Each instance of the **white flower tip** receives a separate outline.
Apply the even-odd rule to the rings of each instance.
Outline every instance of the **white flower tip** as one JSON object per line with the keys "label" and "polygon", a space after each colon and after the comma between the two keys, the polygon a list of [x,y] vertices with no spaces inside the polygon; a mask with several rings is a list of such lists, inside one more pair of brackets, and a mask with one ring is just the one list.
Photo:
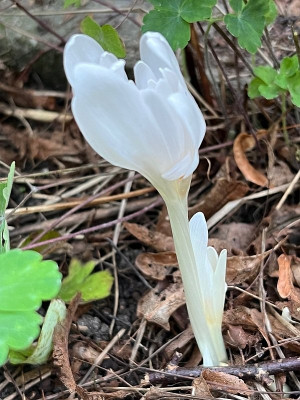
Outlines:
{"label": "white flower tip", "polygon": [[66,45],[64,49],[64,53],[63,62],[66,75],[69,82],[73,87],[75,82],[74,75],[74,71],[76,66],[80,63],[93,63],[98,64],[101,56],[104,52],[104,51],[98,42],[86,35],[82,34],[76,34],[71,36]]}
{"label": "white flower tip", "polygon": [[208,236],[208,231],[206,221],[203,213],[201,212],[196,212],[198,213],[194,214],[189,222],[190,231],[191,237],[196,238],[202,242],[204,242],[204,240],[207,246]]}

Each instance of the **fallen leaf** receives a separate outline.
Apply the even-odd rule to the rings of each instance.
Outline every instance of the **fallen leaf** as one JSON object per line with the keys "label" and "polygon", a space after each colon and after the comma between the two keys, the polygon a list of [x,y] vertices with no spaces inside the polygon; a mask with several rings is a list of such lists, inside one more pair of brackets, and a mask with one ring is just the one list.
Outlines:
{"label": "fallen leaf", "polygon": [[231,346],[237,348],[245,349],[247,345],[251,347],[252,346],[256,343],[258,342],[258,337],[253,335],[246,332],[245,331],[242,326],[238,325],[229,325],[229,326],[226,337],[226,342]]}
{"label": "fallen leaf", "polygon": [[[238,325],[244,327],[242,328],[251,332],[255,332],[259,331],[264,338],[268,341],[268,335],[265,328],[263,314],[256,309],[255,308],[251,309],[243,306],[239,306],[233,309],[227,310],[223,313],[223,323],[228,330],[230,325]],[[294,335],[291,331],[276,318],[268,313],[268,318],[270,322],[272,330],[272,333],[278,341],[279,340],[290,338]],[[292,351],[300,354],[300,344],[296,342],[288,341],[281,345]]]}
{"label": "fallen leaf", "polygon": [[181,333],[181,334],[178,338],[170,342],[166,347],[164,351],[168,360],[170,360],[175,352],[177,351],[181,351],[194,337],[193,331],[190,325]]}
{"label": "fallen leaf", "polygon": [[231,285],[235,284],[239,284],[247,282],[251,282],[256,276],[260,267],[260,262],[264,259],[269,255],[272,250],[256,255],[252,256],[233,256],[227,258],[226,279],[227,284]]}
{"label": "fallen leaf", "polygon": [[169,320],[173,312],[181,306],[185,304],[185,299],[182,282],[178,270],[173,274],[174,278],[174,282],[168,284],[168,282],[164,281],[159,282],[154,289],[151,290],[142,297],[138,303],[137,310],[137,314],[140,318],[144,317],[149,322],[159,325],[165,329],[170,330]]}
{"label": "fallen leaf", "polygon": [[239,199],[244,197],[249,190],[248,186],[245,182],[234,180],[229,180],[225,178],[221,178],[216,181],[209,192],[201,197],[201,200],[188,210],[190,219],[195,213],[199,212],[203,212],[206,218],[208,219],[230,201]]}
{"label": "fallen leaf", "polygon": [[203,378],[205,379],[207,383],[209,388],[215,390],[220,390],[228,392],[234,394],[249,394],[249,389],[243,380],[237,377],[223,372],[219,372],[209,369],[205,369],[202,373]]}
{"label": "fallen leaf", "polygon": [[[246,133],[240,133],[234,141],[233,148],[233,152],[235,161],[238,167],[246,179],[251,182],[263,187],[269,187],[269,182],[267,177],[253,167],[248,160],[246,155],[246,151],[253,149],[256,144],[254,136]],[[269,133],[265,130],[261,130],[257,132],[257,139],[260,139],[264,137]]]}
{"label": "fallen leaf", "polygon": [[214,237],[224,240],[229,244],[226,245],[235,249],[246,250],[253,239],[255,235],[256,226],[254,224],[244,223],[239,223],[234,222],[227,224],[220,224],[218,227],[218,231],[214,233]]}
{"label": "fallen leaf", "polygon": [[300,304],[300,289],[294,287],[293,282],[293,274],[291,266],[292,257],[284,254],[281,254],[278,258],[279,271],[279,275],[278,279],[277,288],[279,295],[283,298],[288,298]]}
{"label": "fallen leaf", "polygon": [[123,225],[131,234],[143,243],[148,246],[153,248],[157,251],[174,251],[174,245],[173,238],[165,235],[159,232],[155,232],[150,230],[144,226],[133,223],[125,222]]}
{"label": "fallen leaf", "polygon": [[135,264],[144,275],[155,280],[164,280],[168,274],[170,274],[171,267],[178,265],[176,254],[173,252],[162,252],[158,253],[143,253],[139,254],[135,261]]}
{"label": "fallen leaf", "polygon": [[192,396],[195,396],[200,398],[205,397],[205,399],[214,399],[214,397],[211,393],[208,385],[202,374],[201,374],[199,378],[195,378],[193,381],[192,386]]}

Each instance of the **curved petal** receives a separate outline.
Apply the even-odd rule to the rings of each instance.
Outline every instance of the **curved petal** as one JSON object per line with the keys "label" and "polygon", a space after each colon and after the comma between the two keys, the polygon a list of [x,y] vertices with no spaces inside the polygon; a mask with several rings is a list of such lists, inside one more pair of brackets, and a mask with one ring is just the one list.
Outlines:
{"label": "curved petal", "polygon": [[66,44],[64,51],[64,58],[63,60],[65,72],[68,80],[72,87],[76,84],[74,77],[74,71],[76,67],[79,63],[83,63],[100,64],[100,60],[102,55],[104,51],[100,45],[96,41],[87,35],[79,34],[71,36],[71,37]]}
{"label": "curved petal", "polygon": [[132,82],[122,80],[111,71],[99,66],[87,64],[79,64],[75,70],[76,88],[73,106],[74,116],[82,132],[88,141],[99,154],[113,164],[130,169],[135,169],[147,177],[160,177],[162,173],[171,167],[176,160],[168,149],[173,147],[165,138],[166,133],[157,122],[166,123],[155,119],[141,93]]}
{"label": "curved petal", "polygon": [[136,86],[141,90],[142,89],[146,89],[149,87],[149,83],[150,81],[154,81],[156,80],[155,76],[149,66],[142,61],[139,61],[135,64],[134,69],[134,74]]}
{"label": "curved petal", "polygon": [[174,111],[178,116],[182,122],[185,129],[193,143],[194,147],[198,149],[204,137],[206,129],[205,121],[203,115],[194,99],[190,93],[178,92],[168,97],[168,102],[171,106]]}
{"label": "curved petal", "polygon": [[193,157],[191,153],[189,153],[182,158],[181,160],[177,161],[175,165],[170,169],[162,174],[162,178],[172,181],[173,180],[180,179],[184,179],[192,175],[192,174],[195,170],[197,168],[199,161],[199,157],[198,152],[199,151],[195,152]]}
{"label": "curved petal", "polygon": [[179,67],[178,62],[173,51],[164,36],[157,32],[147,32],[141,37],[140,44],[140,50],[141,60],[145,62],[149,66],[158,80],[161,76],[160,69],[163,68],[167,68],[175,72],[178,78],[185,87],[185,83]]}

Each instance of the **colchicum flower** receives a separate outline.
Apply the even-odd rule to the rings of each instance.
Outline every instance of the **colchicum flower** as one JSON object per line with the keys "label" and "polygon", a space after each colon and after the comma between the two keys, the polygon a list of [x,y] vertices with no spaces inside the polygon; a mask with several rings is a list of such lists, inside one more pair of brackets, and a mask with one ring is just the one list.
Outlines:
{"label": "colchicum flower", "polygon": [[[188,311],[197,342],[204,359],[204,365],[217,365],[227,357],[223,350],[208,356],[214,347],[210,342],[214,340],[200,332],[213,332],[207,328],[208,321],[198,314],[206,315],[203,297],[205,292],[206,278],[203,272],[199,273],[190,235],[187,210],[187,197],[192,175],[199,162],[198,150],[205,133],[205,120],[194,99],[187,89],[176,58],[166,39],[160,33],[148,32],[142,36],[140,43],[141,60],[134,67],[135,83],[127,78],[124,68],[125,62],[116,58],[113,54],[104,51],[98,43],[86,35],[74,35],[67,42],[64,53],[64,66],[67,77],[73,89],[72,112],[81,131],[94,150],[110,163],[120,167],[138,171],[147,178],[163,197],[167,206],[174,238],[175,247],[184,285]],[[218,326],[217,342],[224,349],[221,332]],[[222,303],[220,314],[224,308]],[[222,354],[221,358],[214,354]]]}

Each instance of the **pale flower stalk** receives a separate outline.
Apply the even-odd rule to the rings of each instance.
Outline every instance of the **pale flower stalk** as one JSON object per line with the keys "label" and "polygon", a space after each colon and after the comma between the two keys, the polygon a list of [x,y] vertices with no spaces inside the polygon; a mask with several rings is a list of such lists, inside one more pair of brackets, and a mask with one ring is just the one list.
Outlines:
{"label": "pale flower stalk", "polygon": [[[137,171],[144,175],[160,193],[167,205],[186,297],[186,301],[192,327],[203,358],[204,365],[217,365],[226,360],[226,355],[221,330],[221,325],[225,291],[225,282],[226,254],[221,253],[219,260],[223,267],[219,267],[218,257],[207,246],[207,229],[205,220],[199,223],[199,216],[194,217],[189,226],[187,208],[187,198],[192,175],[199,162],[198,150],[205,133],[205,121],[194,99],[187,89],[174,53],[163,36],[158,33],[148,32],[142,36],[140,43],[141,60],[134,67],[135,82],[128,80],[124,68],[124,60],[120,60],[110,53],[105,52],[97,42],[85,35],[73,35],[66,45],[64,53],[64,65],[67,77],[73,89],[72,111],[79,128],[89,143],[104,159],[117,166]],[[217,301],[211,301],[215,295]],[[207,276],[208,270],[213,272]],[[208,291],[206,285],[213,290]]]}

